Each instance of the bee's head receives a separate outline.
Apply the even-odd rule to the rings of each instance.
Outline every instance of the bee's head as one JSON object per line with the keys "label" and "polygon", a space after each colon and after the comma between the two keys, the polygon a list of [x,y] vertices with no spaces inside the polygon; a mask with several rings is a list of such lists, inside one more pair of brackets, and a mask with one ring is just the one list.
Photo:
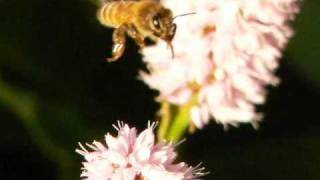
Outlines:
{"label": "bee's head", "polygon": [[162,39],[163,40],[167,43],[169,48],[171,49],[172,55],[173,57],[174,55],[172,41],[175,35],[177,27],[175,23],[173,22],[175,18],[183,16],[195,14],[194,12],[191,13],[181,14],[174,17],[172,13],[169,9],[162,7],[156,10],[150,8],[149,10],[155,10],[151,14],[149,21],[149,25],[148,25],[151,31],[153,37]]}
{"label": "bee's head", "polygon": [[151,20],[150,25],[153,35],[154,36],[163,40],[166,41],[168,45],[171,49],[173,52],[173,49],[171,43],[171,42],[175,35],[176,29],[177,27],[175,23],[173,23],[173,18],[174,20],[172,13],[169,9],[165,8],[163,8],[154,14],[154,15]]}
{"label": "bee's head", "polygon": [[175,26],[176,26],[173,22],[173,17],[172,13],[169,9],[165,8],[161,8],[156,12],[154,12],[154,13],[150,20],[149,25],[153,33],[153,35],[157,37],[158,38],[165,39],[170,33],[171,37],[175,31]]}

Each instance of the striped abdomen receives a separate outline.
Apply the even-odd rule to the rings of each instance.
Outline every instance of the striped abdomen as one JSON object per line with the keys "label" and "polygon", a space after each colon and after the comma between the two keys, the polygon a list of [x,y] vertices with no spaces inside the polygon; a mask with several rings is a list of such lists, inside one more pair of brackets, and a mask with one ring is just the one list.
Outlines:
{"label": "striped abdomen", "polygon": [[134,15],[132,9],[132,7],[138,2],[136,1],[113,1],[111,2],[106,2],[99,10],[97,15],[99,20],[103,25],[116,28],[124,23],[129,23],[131,22]]}

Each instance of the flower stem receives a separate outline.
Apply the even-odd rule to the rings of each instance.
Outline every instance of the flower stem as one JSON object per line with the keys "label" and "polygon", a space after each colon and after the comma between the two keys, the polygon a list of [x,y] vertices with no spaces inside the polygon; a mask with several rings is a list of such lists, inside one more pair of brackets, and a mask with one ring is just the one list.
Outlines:
{"label": "flower stem", "polygon": [[182,139],[183,134],[184,134],[188,127],[190,122],[189,112],[189,108],[190,109],[188,105],[184,105],[179,108],[178,112],[175,117],[174,116],[173,122],[167,134],[166,139],[171,141],[173,142],[177,142]]}
{"label": "flower stem", "polygon": [[161,108],[160,113],[161,119],[159,128],[158,133],[158,139],[161,140],[165,139],[170,123],[171,115],[170,105],[169,103],[164,101],[164,102],[161,103]]}
{"label": "flower stem", "polygon": [[172,123],[169,130],[168,131],[167,135],[165,136],[167,140],[174,141],[172,142],[177,142],[184,138],[183,137],[183,136],[189,127],[192,125],[191,122],[190,112],[192,107],[198,102],[198,96],[196,93],[189,101],[189,102],[184,105],[178,107],[177,113],[175,114],[173,118]]}

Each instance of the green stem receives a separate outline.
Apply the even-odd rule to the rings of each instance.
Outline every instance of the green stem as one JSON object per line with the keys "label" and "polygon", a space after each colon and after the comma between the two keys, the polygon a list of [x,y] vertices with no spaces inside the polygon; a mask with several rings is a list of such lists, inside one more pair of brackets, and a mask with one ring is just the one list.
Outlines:
{"label": "green stem", "polygon": [[160,125],[158,131],[158,140],[164,140],[166,136],[170,123],[171,115],[170,104],[167,102],[163,102],[161,103],[160,118],[161,116]]}
{"label": "green stem", "polygon": [[[170,128],[166,136],[166,139],[175,142],[177,142],[183,139],[183,136],[189,127],[192,127],[191,119],[190,114],[191,109],[198,101],[198,94],[194,94],[196,95],[192,96],[188,103],[182,106],[179,106],[177,112],[174,117]],[[189,129],[192,130],[192,128]]]}
{"label": "green stem", "polygon": [[172,125],[169,130],[167,134],[166,139],[171,141],[173,142],[177,142],[181,140],[186,131],[189,126],[190,120],[189,113],[189,109],[190,109],[188,105],[184,105],[179,108],[178,112],[174,118],[173,121]]}

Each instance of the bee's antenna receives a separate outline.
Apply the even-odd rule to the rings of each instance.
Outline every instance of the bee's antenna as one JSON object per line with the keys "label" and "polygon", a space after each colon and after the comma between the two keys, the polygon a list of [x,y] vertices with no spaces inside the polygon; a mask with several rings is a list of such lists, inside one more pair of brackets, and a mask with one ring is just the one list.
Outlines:
{"label": "bee's antenna", "polygon": [[172,18],[174,19],[178,17],[186,16],[189,15],[193,15],[197,13],[194,12],[190,12],[192,13],[187,13],[178,15]]}

